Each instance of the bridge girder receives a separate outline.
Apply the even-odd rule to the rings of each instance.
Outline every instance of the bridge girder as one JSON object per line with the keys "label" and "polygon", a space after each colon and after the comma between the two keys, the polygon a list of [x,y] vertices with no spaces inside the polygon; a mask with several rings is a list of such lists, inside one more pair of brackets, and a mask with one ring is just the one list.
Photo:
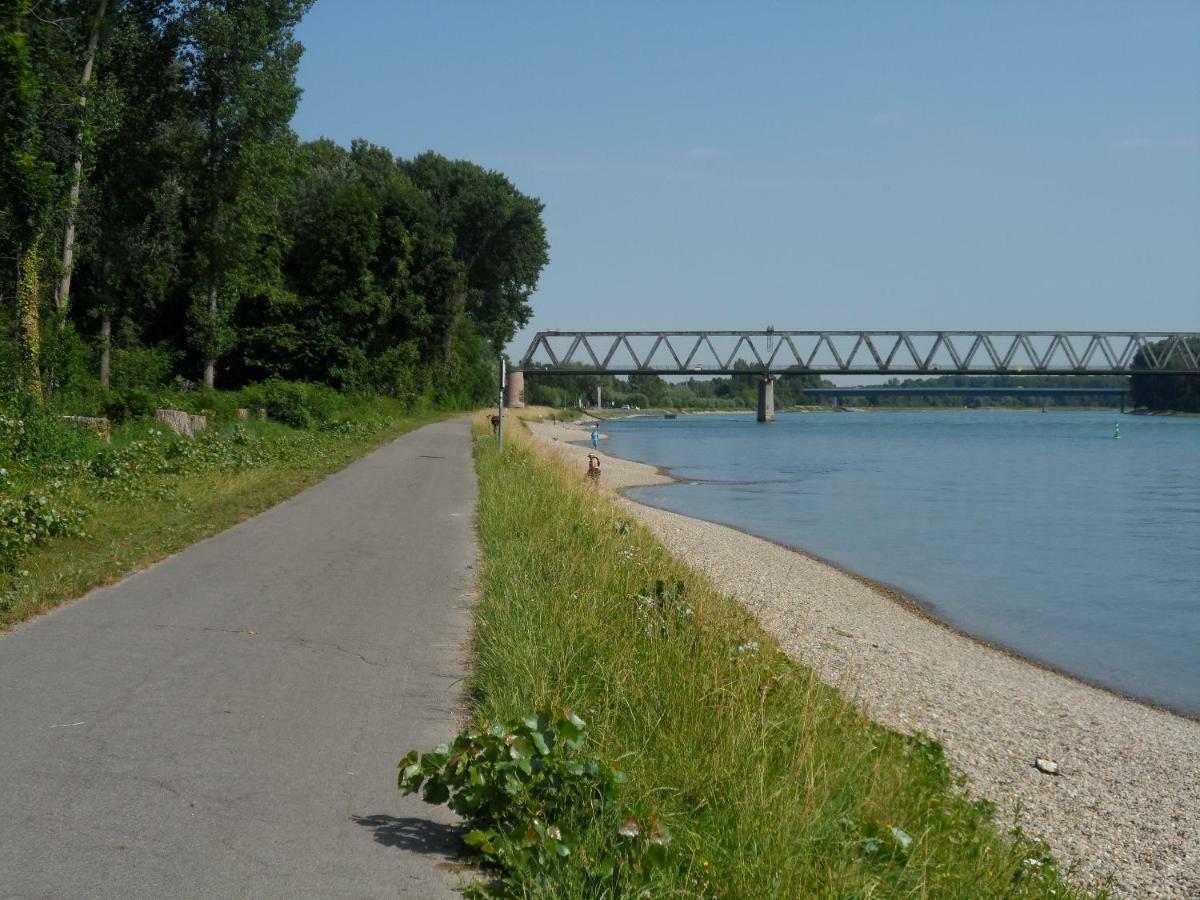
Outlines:
{"label": "bridge girder", "polygon": [[[724,375],[749,372],[830,375],[1106,375],[1151,374],[1200,375],[1200,332],[936,331],[766,331],[546,331],[537,333],[519,364],[525,371],[552,374],[602,374],[623,375],[644,372],[666,375]],[[714,341],[734,344],[731,350],[720,353]],[[548,361],[543,365],[536,358],[543,351]]]}

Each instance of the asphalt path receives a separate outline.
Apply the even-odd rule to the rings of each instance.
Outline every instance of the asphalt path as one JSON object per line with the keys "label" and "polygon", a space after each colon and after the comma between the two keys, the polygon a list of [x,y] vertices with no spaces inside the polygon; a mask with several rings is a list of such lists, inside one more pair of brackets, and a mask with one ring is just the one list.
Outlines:
{"label": "asphalt path", "polygon": [[429,748],[453,736],[459,718],[476,550],[473,526],[476,491],[467,419],[422,427],[364,458],[289,501],[112,586],[0,636],[0,897],[433,897],[453,895],[452,822],[449,812],[399,795],[395,764],[410,747]]}

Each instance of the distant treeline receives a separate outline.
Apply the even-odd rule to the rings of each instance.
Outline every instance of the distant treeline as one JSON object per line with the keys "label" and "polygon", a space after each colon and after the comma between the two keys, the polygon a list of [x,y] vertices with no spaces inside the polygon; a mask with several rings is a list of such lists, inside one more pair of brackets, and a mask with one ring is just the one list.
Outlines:
{"label": "distant treeline", "polygon": [[301,143],[289,126],[300,93],[295,78],[302,51],[293,31],[312,0],[6,0],[0,0],[0,299],[14,311],[0,326],[0,378],[26,396],[87,400],[113,389],[162,385],[175,379],[233,388],[272,376],[458,405],[490,399],[497,352],[532,315],[528,300],[549,257],[540,201],[522,194],[504,175],[429,152],[407,161],[360,140],[345,149],[327,140]]}
{"label": "distant treeline", "polygon": [[[559,407],[595,404],[598,386],[605,405],[651,408],[735,409],[755,407],[757,399],[759,375],[739,360],[735,367],[748,369],[745,373],[736,373],[728,377],[692,378],[679,382],[669,381],[653,373],[634,373],[625,378],[606,375],[537,375],[535,368],[526,371],[526,397],[529,402]],[[776,377],[774,392],[776,407],[786,407],[820,402],[804,395],[803,388],[821,386],[820,377],[799,373],[785,373]]]}
{"label": "distant treeline", "polygon": [[[1132,398],[1135,405],[1152,410],[1170,410],[1184,412],[1200,413],[1200,377],[1181,375],[1135,375],[1131,378]],[[1200,359],[1200,339],[1192,339],[1186,342],[1193,358]],[[1182,367],[1185,361],[1182,353],[1177,351],[1166,367]],[[1140,350],[1134,360],[1135,368],[1146,367],[1145,354]],[[1151,346],[1159,357],[1167,351],[1164,341]]]}

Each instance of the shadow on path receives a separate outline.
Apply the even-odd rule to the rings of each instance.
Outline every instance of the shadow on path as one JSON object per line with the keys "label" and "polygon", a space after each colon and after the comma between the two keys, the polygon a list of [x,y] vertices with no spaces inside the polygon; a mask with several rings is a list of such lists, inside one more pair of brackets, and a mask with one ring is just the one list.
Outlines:
{"label": "shadow on path", "polygon": [[398,848],[418,853],[440,856],[448,860],[456,860],[462,847],[461,838],[462,830],[459,825],[448,825],[417,817],[399,817],[379,814],[366,816],[351,816],[356,824],[373,829],[374,840],[385,847]]}

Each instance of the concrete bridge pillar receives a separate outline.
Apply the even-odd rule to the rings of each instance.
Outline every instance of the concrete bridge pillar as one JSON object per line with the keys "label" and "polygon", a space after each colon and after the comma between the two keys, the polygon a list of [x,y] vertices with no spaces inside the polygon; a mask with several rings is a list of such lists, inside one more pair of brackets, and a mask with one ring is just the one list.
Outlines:
{"label": "concrete bridge pillar", "polygon": [[773,377],[769,375],[763,375],[758,384],[757,422],[768,423],[774,421],[775,415],[774,406]]}
{"label": "concrete bridge pillar", "polygon": [[525,407],[524,398],[524,374],[522,370],[516,369],[510,369],[507,373],[507,377],[504,396],[504,400],[506,408],[521,408]]}

